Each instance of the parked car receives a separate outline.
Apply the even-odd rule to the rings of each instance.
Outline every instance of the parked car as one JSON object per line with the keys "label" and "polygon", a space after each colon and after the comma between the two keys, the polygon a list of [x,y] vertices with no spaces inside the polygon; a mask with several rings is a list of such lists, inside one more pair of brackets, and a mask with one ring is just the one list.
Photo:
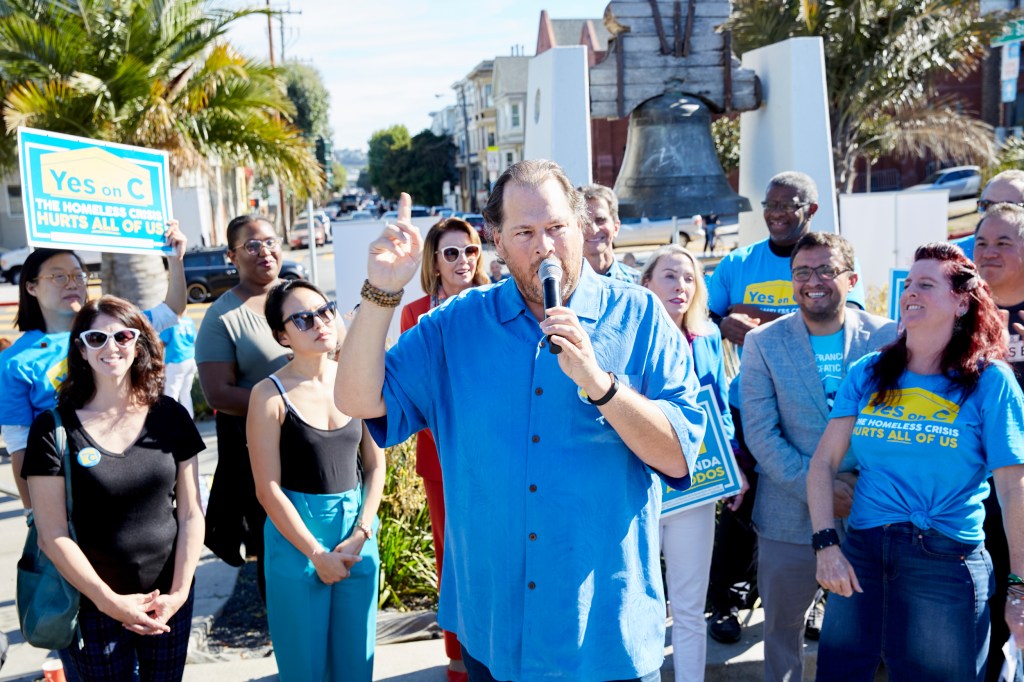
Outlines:
{"label": "parked car", "polygon": [[[671,243],[673,219],[661,219],[651,220],[645,217],[638,219],[623,219],[614,247],[628,247],[648,245],[661,245]],[[676,222],[679,235],[677,243],[684,246],[694,239],[704,239],[704,227],[693,224],[690,219],[679,218]]]}
{"label": "parked car", "polygon": [[371,220],[375,218],[374,214],[367,210],[362,210],[358,211],[354,211],[350,213],[346,216],[346,220],[356,221]]}
{"label": "parked car", "polygon": [[[28,247],[21,247],[0,254],[0,275],[4,281],[15,284],[19,284],[22,265],[32,249]],[[81,251],[76,250],[75,253],[80,257],[92,276],[98,276],[101,268],[101,252]]]}
{"label": "parked car", "polygon": [[949,190],[949,200],[976,197],[981,189],[981,172],[979,166],[958,166],[940,170],[930,175],[921,183],[911,186],[907,190]]}
{"label": "parked car", "polygon": [[[307,248],[309,244],[309,237],[308,220],[304,212],[297,217],[290,231],[290,243],[293,248]],[[331,221],[328,215],[323,211],[314,211],[314,216],[317,223],[316,228],[316,245],[321,246],[333,239]]]}
{"label": "parked car", "polygon": [[[227,259],[227,246],[217,247],[198,247],[186,252],[183,263],[185,272],[187,297],[190,303],[199,303],[215,299],[229,289],[238,284],[239,278],[236,267]],[[289,260],[283,260],[280,275],[281,279],[308,279],[308,271],[302,264]]]}
{"label": "parked car", "polygon": [[482,241],[488,243],[492,242],[489,231],[486,226],[484,218],[481,214],[475,213],[455,213],[454,216],[463,220],[475,228],[478,232]]}

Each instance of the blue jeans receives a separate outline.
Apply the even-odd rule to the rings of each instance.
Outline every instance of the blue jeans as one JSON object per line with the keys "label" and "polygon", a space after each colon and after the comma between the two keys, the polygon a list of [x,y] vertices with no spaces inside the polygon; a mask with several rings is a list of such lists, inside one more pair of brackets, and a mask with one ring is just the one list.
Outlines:
{"label": "blue jeans", "polygon": [[988,599],[995,588],[990,557],[982,544],[965,544],[934,531],[921,529],[908,522],[861,530],[851,530],[841,549],[855,571],[863,592],[844,598],[834,594],[829,597],[818,650],[817,681],[873,681],[879,662],[883,660],[891,682],[963,681],[984,679],[989,633]]}
{"label": "blue jeans", "polygon": [[[491,674],[488,668],[483,664],[471,656],[464,646],[461,647],[464,665],[467,669],[468,673],[469,682],[499,682]],[[660,670],[656,670],[642,677],[618,682],[659,682],[661,678]]]}

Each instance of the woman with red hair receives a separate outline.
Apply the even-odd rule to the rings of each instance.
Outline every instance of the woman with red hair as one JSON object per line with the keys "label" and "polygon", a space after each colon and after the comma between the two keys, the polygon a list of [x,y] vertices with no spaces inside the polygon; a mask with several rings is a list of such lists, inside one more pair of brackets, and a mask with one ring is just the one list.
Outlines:
{"label": "woman with red hair", "polygon": [[[937,242],[918,248],[899,303],[904,331],[895,342],[851,366],[835,400],[831,420],[810,464],[807,484],[819,583],[834,593],[828,603],[818,651],[817,680],[873,680],[879,662],[883,662],[891,680],[984,680],[989,634],[988,600],[994,588],[991,562],[984,546],[983,502],[989,493],[988,475],[991,470],[1002,507],[1011,559],[1010,592],[1005,617],[1018,642],[1024,639],[1024,517],[1024,397],[1007,363],[1005,323],[975,267],[956,246]],[[848,448],[856,456],[860,469],[846,538],[841,547],[834,523],[832,480]]]}

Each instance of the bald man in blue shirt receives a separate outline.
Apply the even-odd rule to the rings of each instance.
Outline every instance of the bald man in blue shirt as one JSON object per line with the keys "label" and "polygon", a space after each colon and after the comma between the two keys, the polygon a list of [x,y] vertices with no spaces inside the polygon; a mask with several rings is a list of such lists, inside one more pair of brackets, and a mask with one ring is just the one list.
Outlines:
{"label": "bald man in blue shirt", "polygon": [[[384,339],[402,289],[415,273],[422,246],[419,234],[409,221],[409,198],[403,195],[398,219],[372,245],[362,303],[341,352],[335,399],[342,412],[366,419],[377,442],[393,444],[428,426],[437,440],[447,503],[446,547],[438,619],[443,628],[458,632],[471,680],[658,680],[663,659],[665,609],[658,544],[661,477],[684,489],[705,431],[705,415],[694,403],[698,386],[688,345],[648,290],[595,274],[583,259],[583,200],[556,163],[525,160],[500,176],[484,213],[511,279],[467,291],[428,313],[385,354]],[[537,269],[550,256],[561,261],[563,306],[546,309]]]}

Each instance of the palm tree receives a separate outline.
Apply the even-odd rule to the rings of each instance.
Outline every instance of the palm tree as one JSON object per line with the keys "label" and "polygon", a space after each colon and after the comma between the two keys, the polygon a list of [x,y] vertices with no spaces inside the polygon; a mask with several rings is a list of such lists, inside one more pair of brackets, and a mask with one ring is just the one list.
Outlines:
{"label": "palm tree", "polygon": [[[47,0],[0,0],[0,83],[4,97],[3,116],[7,131],[0,163],[9,158],[15,128],[25,126],[168,151],[172,175],[192,171],[209,172],[212,158],[226,165],[248,165],[275,176],[301,198],[320,189],[324,180],[309,145],[290,122],[295,113],[280,71],[241,56],[223,37],[232,23],[261,9],[224,10],[214,7],[206,0],[80,0],[70,3]],[[157,258],[107,255],[103,258],[107,290],[148,306],[162,298],[163,273]]]}
{"label": "palm tree", "polygon": [[856,162],[861,156],[871,163],[888,154],[915,156],[929,153],[945,161],[990,163],[995,157],[996,149],[992,128],[964,111],[961,103],[951,98],[935,98],[930,83],[940,74],[966,75],[983,60],[986,47],[1003,28],[994,16],[979,17],[975,0],[735,0],[733,14],[725,26],[733,31],[733,46],[741,53],[797,36],[820,36],[824,42],[825,66],[836,182],[843,191],[852,191]]}

